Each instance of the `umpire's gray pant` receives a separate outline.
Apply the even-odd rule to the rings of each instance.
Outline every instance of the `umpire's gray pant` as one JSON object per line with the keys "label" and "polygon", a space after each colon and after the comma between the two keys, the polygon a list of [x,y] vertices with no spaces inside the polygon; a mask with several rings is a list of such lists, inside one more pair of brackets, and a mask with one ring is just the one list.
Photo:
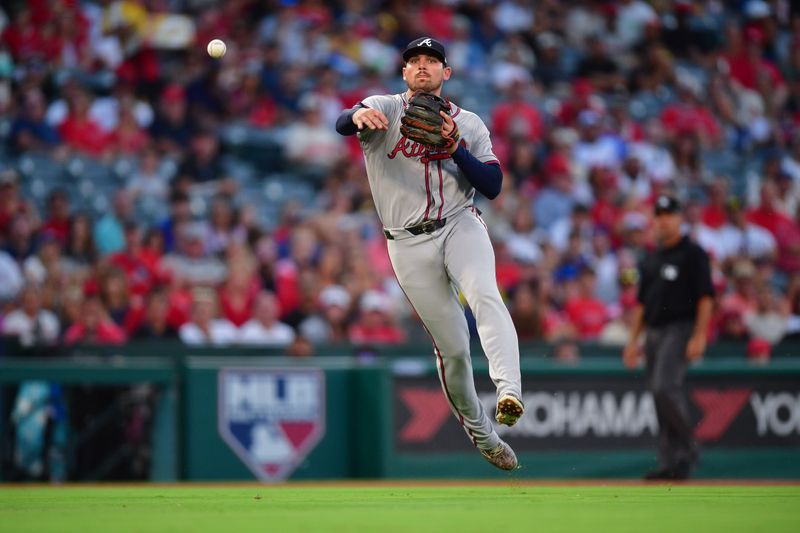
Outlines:
{"label": "umpire's gray pant", "polygon": [[686,356],[686,348],[694,327],[693,321],[681,321],[662,326],[646,328],[645,346],[647,386],[653,395],[659,427],[658,446],[659,463],[661,467],[670,468],[682,461],[696,462],[697,457],[697,446],[693,436],[693,428],[684,386],[684,382],[688,364]]}

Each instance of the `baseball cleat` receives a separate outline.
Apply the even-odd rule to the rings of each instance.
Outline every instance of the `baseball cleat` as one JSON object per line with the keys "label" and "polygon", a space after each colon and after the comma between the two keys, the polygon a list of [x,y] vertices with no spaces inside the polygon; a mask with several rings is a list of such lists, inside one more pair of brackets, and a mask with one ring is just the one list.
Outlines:
{"label": "baseball cleat", "polygon": [[485,459],[493,465],[503,470],[515,470],[518,466],[518,460],[512,448],[505,442],[501,440],[499,444],[494,448],[490,450],[479,449],[479,450]]}
{"label": "baseball cleat", "polygon": [[524,413],[524,406],[521,400],[511,395],[506,394],[499,399],[497,403],[497,408],[496,419],[498,423],[509,426],[513,426]]}

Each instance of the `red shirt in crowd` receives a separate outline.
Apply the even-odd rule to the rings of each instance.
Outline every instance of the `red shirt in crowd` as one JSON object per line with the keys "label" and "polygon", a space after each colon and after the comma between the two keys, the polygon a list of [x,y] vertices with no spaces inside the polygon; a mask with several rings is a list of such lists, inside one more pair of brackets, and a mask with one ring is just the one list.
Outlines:
{"label": "red shirt in crowd", "polygon": [[152,288],[155,278],[155,274],[144,261],[137,256],[126,251],[122,251],[112,255],[109,262],[125,272],[130,290],[132,294],[145,295],[149,293]]}
{"label": "red shirt in crowd", "polygon": [[766,228],[775,238],[778,248],[778,267],[789,272],[800,272],[800,228],[794,220],[782,213],[770,207],[761,206],[756,209],[750,211],[747,216],[749,222]]}
{"label": "red shirt in crowd", "polygon": [[368,326],[356,323],[349,329],[349,338],[351,342],[359,344],[399,344],[405,342],[405,336],[403,331],[391,325],[386,324],[374,326]]}
{"label": "red shirt in crowd", "polygon": [[41,233],[53,236],[63,246],[66,244],[70,229],[70,222],[68,218],[60,219],[50,218],[41,226]]}
{"label": "red shirt in crowd", "polygon": [[139,128],[133,129],[118,129],[110,134],[108,143],[121,153],[134,155],[142,152],[150,144],[150,138],[146,131]]}
{"label": "red shirt in crowd", "polygon": [[82,118],[70,116],[59,126],[59,132],[65,144],[75,149],[93,156],[101,156],[110,145],[110,138],[97,123],[87,118]]}
{"label": "red shirt in crowd", "polygon": [[760,87],[759,78],[765,77],[766,86],[774,88],[784,85],[784,80],[779,70],[769,62],[762,59],[757,62],[753,62],[744,54],[725,59],[729,67],[730,76],[746,88],[758,91]]}
{"label": "red shirt in crowd", "polygon": [[168,300],[167,323],[173,328],[178,329],[187,322],[188,322],[191,314],[192,302],[192,293],[190,289],[186,288],[182,288],[169,291]]}
{"label": "red shirt in crowd", "polygon": [[513,135],[522,136],[531,142],[542,138],[543,125],[541,115],[536,107],[526,102],[507,103],[501,103],[494,108],[492,115],[493,135],[498,137],[507,138]]}
{"label": "red shirt in crowd", "polygon": [[260,284],[255,277],[248,288],[237,298],[231,291],[226,290],[224,286],[219,290],[219,297],[221,315],[237,327],[240,327],[252,318],[255,301],[260,290]]}
{"label": "red shirt in crowd", "polygon": [[126,335],[123,329],[110,321],[105,321],[98,324],[94,331],[88,331],[85,325],[78,323],[71,325],[65,333],[64,340],[66,344],[86,343],[106,345],[119,345],[125,343],[126,339]]}
{"label": "red shirt in crowd", "polygon": [[725,211],[724,207],[710,204],[704,208],[702,215],[702,220],[705,225],[715,229],[721,228],[727,221],[726,211]]}
{"label": "red shirt in crowd", "polygon": [[591,297],[577,296],[566,301],[565,310],[566,314],[582,340],[597,338],[600,334],[607,321],[607,312],[605,307],[601,301]]}
{"label": "red shirt in crowd", "polygon": [[698,105],[691,105],[683,103],[677,103],[666,106],[661,115],[661,121],[666,131],[674,136],[682,135],[687,133],[694,134],[702,134],[702,136],[713,141],[717,141],[720,135],[720,131],[716,120],[711,112],[705,107]]}

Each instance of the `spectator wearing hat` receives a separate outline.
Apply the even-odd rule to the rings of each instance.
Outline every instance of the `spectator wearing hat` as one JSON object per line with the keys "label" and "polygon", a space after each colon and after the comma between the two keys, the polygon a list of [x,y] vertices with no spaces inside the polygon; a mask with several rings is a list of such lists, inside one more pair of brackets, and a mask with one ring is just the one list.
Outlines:
{"label": "spectator wearing hat", "polygon": [[361,295],[360,306],[360,318],[349,328],[349,340],[355,344],[399,344],[405,341],[405,333],[391,322],[391,303],[388,297],[384,294],[374,290],[370,290]]}
{"label": "spectator wearing hat", "polygon": [[348,340],[348,321],[352,299],[348,290],[339,285],[330,285],[321,291],[318,297],[317,311],[304,319],[299,325],[298,330],[301,336],[316,344],[342,342]]}
{"label": "spectator wearing hat", "polygon": [[291,327],[279,321],[280,309],[277,299],[273,293],[263,290],[257,297],[254,306],[253,318],[242,326],[239,333],[239,343],[249,345],[274,346],[288,346],[295,340],[295,332]]}
{"label": "spectator wearing hat", "polygon": [[709,261],[705,252],[681,232],[680,204],[673,196],[661,195],[655,201],[655,228],[660,247],[641,262],[637,310],[629,341],[623,352],[623,361],[628,368],[636,367],[640,359],[639,335],[645,330],[646,337],[644,349],[647,385],[653,394],[659,426],[659,467],[647,474],[645,479],[686,479],[690,476],[699,455],[693,435],[693,427],[684,388],[684,381],[688,364],[701,358],[705,350],[712,311],[714,290],[712,285]]}
{"label": "spectator wearing hat", "polygon": [[236,343],[240,334],[235,326],[227,320],[218,317],[218,308],[216,295],[213,290],[197,288],[192,292],[192,307],[190,321],[179,328],[179,336],[182,342],[188,345],[206,345],[223,346]]}
{"label": "spectator wearing hat", "polygon": [[159,106],[154,119],[149,128],[149,132],[157,147],[163,154],[180,155],[189,144],[194,127],[193,122],[188,113],[185,90],[181,85],[169,84],[163,90],[160,97]]}

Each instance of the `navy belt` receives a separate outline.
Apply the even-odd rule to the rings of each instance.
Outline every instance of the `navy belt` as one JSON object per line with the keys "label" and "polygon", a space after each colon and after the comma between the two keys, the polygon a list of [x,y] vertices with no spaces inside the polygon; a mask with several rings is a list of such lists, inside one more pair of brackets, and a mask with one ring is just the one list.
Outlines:
{"label": "navy belt", "polygon": [[[406,231],[413,235],[429,234],[445,226],[446,218],[436,220],[428,220],[413,226],[402,228]],[[394,236],[388,230],[384,229],[385,237],[389,240],[394,240]]]}

